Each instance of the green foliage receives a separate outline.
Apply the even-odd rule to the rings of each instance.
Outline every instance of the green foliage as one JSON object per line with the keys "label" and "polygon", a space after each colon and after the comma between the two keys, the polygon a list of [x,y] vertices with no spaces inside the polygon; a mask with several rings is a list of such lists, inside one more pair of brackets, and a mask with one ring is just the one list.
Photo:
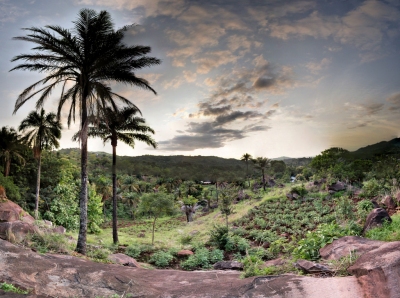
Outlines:
{"label": "green foliage", "polygon": [[152,255],[149,261],[151,263],[160,268],[164,268],[169,266],[172,261],[173,261],[174,257],[170,252],[158,251]]}
{"label": "green foliage", "polygon": [[35,248],[38,252],[43,253],[51,252],[56,253],[68,253],[69,249],[69,245],[68,240],[64,235],[56,233],[49,233],[37,234],[35,233],[25,239],[26,243],[31,247]]}
{"label": "green foliage", "polygon": [[345,236],[352,235],[356,235],[360,232],[353,226],[346,228],[344,228],[336,224],[332,223],[330,224],[324,224],[320,225],[316,231],[307,233],[305,238],[300,240],[297,247],[293,250],[293,256],[297,259],[316,260],[320,257],[319,253],[319,249],[339,238]]}
{"label": "green foliage", "polygon": [[142,254],[154,252],[154,247],[150,245],[143,244],[139,244],[135,243],[130,245],[126,248],[125,253],[126,254],[129,256],[138,260],[141,259]]}
{"label": "green foliage", "polygon": [[365,222],[366,218],[370,212],[375,208],[370,200],[362,200],[357,203],[357,216],[359,220],[363,223]]}
{"label": "green foliage", "polygon": [[12,201],[18,203],[21,199],[20,190],[18,186],[14,184],[13,177],[7,176],[9,177],[4,177],[4,176],[1,172],[0,175],[0,185],[4,187],[6,191],[7,198]]}
{"label": "green foliage", "polygon": [[102,199],[101,195],[100,195],[96,193],[96,189],[94,185],[89,185],[88,190],[89,191],[88,208],[87,215],[88,213],[88,232],[97,234],[101,232],[101,228],[98,226],[102,224],[104,220],[103,215],[103,209],[102,211],[103,206]]}
{"label": "green foliage", "polygon": [[23,290],[11,284],[4,282],[5,283],[0,283],[0,289],[6,292],[10,292],[19,294],[23,294],[25,295],[29,294],[29,291],[25,290]]}
{"label": "green foliage", "polygon": [[250,244],[248,240],[239,236],[235,235],[231,236],[232,235],[229,235],[226,240],[227,240],[225,245],[224,249],[229,252],[244,252],[248,249],[250,248]]}
{"label": "green foliage", "polygon": [[374,178],[364,182],[363,183],[362,195],[367,198],[372,198],[378,196],[380,192],[382,189],[382,184]]}
{"label": "green foliage", "polygon": [[366,237],[371,239],[385,241],[399,241],[400,239],[400,215],[396,214],[391,217],[392,218],[392,222],[387,222],[383,223],[382,227],[377,227],[366,232]]}
{"label": "green foliage", "polygon": [[335,200],[335,211],[337,219],[337,221],[342,223],[345,222],[350,221],[355,219],[355,215],[353,211],[354,204],[352,200],[347,197],[343,196]]}
{"label": "green foliage", "polygon": [[223,251],[216,249],[210,252],[208,249],[203,247],[204,248],[200,248],[196,249],[195,254],[190,256],[187,260],[181,262],[180,264],[181,268],[185,270],[204,269],[209,269],[212,264],[222,260],[223,258]]}
{"label": "green foliage", "polygon": [[307,193],[307,190],[305,189],[304,184],[300,184],[302,185],[296,185],[291,188],[290,193],[295,193],[299,195],[300,197],[304,197]]}
{"label": "green foliage", "polygon": [[87,256],[97,261],[104,261],[108,259],[108,257],[111,253],[112,252],[108,249],[103,247],[99,247],[93,246],[88,245],[87,250]]}
{"label": "green foliage", "polygon": [[338,260],[333,260],[329,263],[330,267],[334,270],[336,276],[348,276],[350,275],[347,269],[355,263],[359,257],[354,251],[350,251],[350,255],[343,257]]}
{"label": "green foliage", "polygon": [[225,247],[228,241],[228,234],[229,230],[227,226],[221,225],[214,225],[212,229],[210,231],[210,243],[214,246],[220,249],[225,249]]}

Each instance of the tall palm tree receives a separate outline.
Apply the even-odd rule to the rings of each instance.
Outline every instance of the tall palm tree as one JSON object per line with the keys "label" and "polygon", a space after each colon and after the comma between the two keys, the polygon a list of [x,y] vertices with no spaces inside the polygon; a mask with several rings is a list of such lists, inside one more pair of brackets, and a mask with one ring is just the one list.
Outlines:
{"label": "tall palm tree", "polygon": [[37,176],[36,183],[35,206],[34,213],[35,211],[35,219],[39,218],[38,217],[39,198],[40,186],[41,164],[41,154],[43,150],[49,150],[60,147],[58,141],[61,137],[61,133],[62,127],[60,122],[57,118],[56,114],[52,113],[45,114],[44,109],[41,109],[40,113],[33,111],[22,121],[19,127],[19,131],[26,133],[22,139],[24,142],[33,148],[34,156],[37,160]]}
{"label": "tall palm tree", "polygon": [[1,128],[0,133],[0,157],[3,161],[4,170],[3,173],[6,178],[10,173],[11,163],[13,159],[22,164],[25,164],[25,160],[22,154],[23,148],[22,144],[21,139],[17,132],[14,128],[9,128],[6,126]]}
{"label": "tall palm tree", "polygon": [[[112,194],[113,200],[113,242],[118,244],[117,221],[117,201],[116,166],[116,150],[118,139],[133,148],[136,140],[144,142],[148,145],[156,148],[157,144],[153,138],[148,133],[154,134],[154,130],[147,126],[144,119],[135,115],[139,112],[137,108],[127,107],[117,111],[107,106],[99,118],[92,117],[91,121],[94,125],[89,127],[88,134],[89,137],[99,137],[105,142],[109,140],[111,141],[112,149],[112,178],[113,190]],[[78,137],[79,133],[74,136],[75,141]]]}
{"label": "tall palm tree", "polygon": [[265,174],[265,170],[270,167],[271,161],[270,159],[263,157],[259,157],[255,159],[251,159],[254,164],[256,168],[261,170],[262,174],[263,188],[265,192],[266,189],[266,183]]}
{"label": "tall palm tree", "polygon": [[[129,106],[135,106],[128,99],[113,92],[109,84],[113,82],[140,87],[151,91],[156,94],[147,81],[136,76],[134,71],[160,63],[159,59],[147,56],[151,49],[145,46],[128,46],[123,43],[124,35],[131,26],[126,26],[119,30],[115,30],[110,14],[106,11],[97,12],[90,9],[81,9],[72,31],[63,28],[59,26],[48,26],[44,28],[32,27],[27,29],[28,35],[16,37],[13,39],[31,42],[35,45],[34,50],[39,52],[18,55],[11,60],[24,62],[11,70],[25,70],[43,72],[48,73],[45,77],[25,89],[19,96],[15,105],[14,113],[27,101],[38,95],[36,107],[40,108],[56,86],[62,86],[61,96],[58,101],[58,117],[60,117],[62,109],[69,101],[67,124],[75,121],[76,111],[80,119],[81,165],[80,216],[80,225],[76,251],[86,255],[88,184],[87,162],[88,158],[87,147],[88,116],[97,113],[108,105],[117,110],[116,102],[120,102]],[[40,87],[36,92],[35,87]]]}
{"label": "tall palm tree", "polygon": [[245,153],[241,158],[241,160],[246,162],[246,177],[248,178],[249,186],[250,188],[250,178],[248,172],[248,163],[252,158],[252,157],[249,153]]}

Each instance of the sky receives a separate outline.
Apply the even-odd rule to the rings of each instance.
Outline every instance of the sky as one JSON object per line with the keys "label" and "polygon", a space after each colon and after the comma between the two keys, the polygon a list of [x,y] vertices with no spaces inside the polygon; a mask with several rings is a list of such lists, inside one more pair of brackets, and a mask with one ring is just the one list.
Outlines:
{"label": "sky", "polygon": [[[15,101],[24,88],[41,79],[45,74],[22,71],[8,72],[18,64],[10,61],[15,55],[32,52],[33,44],[11,39],[26,34],[23,28],[57,25],[71,30],[80,8],[109,11],[117,28],[131,24],[136,24],[127,33],[124,41],[129,45],[144,45],[153,48],[149,56],[161,59],[162,64],[135,72],[137,76],[146,78],[158,95],[141,89],[122,86],[110,81],[110,86],[118,93],[127,97],[140,108],[148,125],[154,129],[158,148],[154,149],[138,142],[133,149],[119,142],[117,149],[117,155],[197,155],[239,158],[246,152],[255,157],[303,157],[314,156],[331,147],[341,147],[352,151],[364,146],[400,136],[400,1],[393,0],[187,0],[0,0],[0,126],[16,127],[35,108],[35,100],[31,99],[13,115]],[[79,147],[71,138],[78,128],[79,122],[68,128],[64,116],[61,148]],[[89,150],[111,152],[111,146],[96,139],[89,139]],[[55,111],[60,90],[55,90],[45,104],[45,111]]]}

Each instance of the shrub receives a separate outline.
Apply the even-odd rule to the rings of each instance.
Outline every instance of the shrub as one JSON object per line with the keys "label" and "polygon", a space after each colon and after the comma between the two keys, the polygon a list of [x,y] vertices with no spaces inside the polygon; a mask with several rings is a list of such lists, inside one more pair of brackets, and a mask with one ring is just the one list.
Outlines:
{"label": "shrub", "polygon": [[382,187],[381,188],[381,183],[380,183],[374,178],[367,181],[363,182],[362,195],[367,198],[371,198],[379,195],[380,192]]}
{"label": "shrub", "polygon": [[343,222],[347,221],[354,220],[354,216],[353,207],[354,204],[352,200],[346,197],[341,197],[335,200],[336,207],[335,205],[335,211],[337,218],[338,222]]}
{"label": "shrub", "polygon": [[50,233],[38,234],[34,233],[29,237],[27,237],[25,241],[30,242],[30,246],[34,248],[41,253],[53,252],[60,253],[67,253],[69,249],[69,245],[67,239],[64,235],[55,233]]}
{"label": "shrub", "polygon": [[301,185],[297,185],[292,187],[290,191],[290,193],[295,193],[299,195],[300,197],[304,197],[307,193],[307,191],[303,184]]}
{"label": "shrub", "polygon": [[357,203],[357,215],[360,220],[364,223],[368,214],[372,211],[374,207],[371,201],[369,200],[363,200]]}
{"label": "shrub", "polygon": [[144,244],[140,245],[136,244],[131,244],[133,245],[130,245],[126,248],[125,253],[126,254],[131,257],[136,259],[140,258],[143,253],[149,253],[154,251],[154,247],[153,246]]}
{"label": "shrub", "polygon": [[367,230],[366,237],[368,238],[375,239],[373,240],[390,241],[399,241],[400,239],[400,216],[398,215],[393,215],[392,218],[392,223],[386,222],[383,223],[382,227],[377,227],[368,231]]}
{"label": "shrub", "polygon": [[217,262],[222,261],[224,257],[224,253],[223,251],[218,249],[215,249],[209,253],[209,259],[211,264],[213,264]]}
{"label": "shrub", "polygon": [[353,251],[350,251],[350,255],[343,257],[338,260],[334,260],[329,263],[330,267],[335,271],[335,275],[340,276],[348,276],[350,275],[347,270],[348,268],[354,264],[357,260],[359,256]]}
{"label": "shrub", "polygon": [[227,237],[227,241],[225,245],[225,250],[231,252],[231,251],[244,252],[246,251],[246,249],[250,248],[250,244],[249,244],[248,240],[236,235],[232,235],[234,236],[229,236]]}
{"label": "shrub", "polygon": [[27,295],[29,292],[30,291],[20,289],[20,288],[14,286],[14,285],[3,282],[5,283],[0,283],[0,289],[6,292],[10,292],[14,293]]}
{"label": "shrub", "polygon": [[189,257],[186,261],[181,262],[180,266],[181,265],[182,269],[187,270],[193,270],[197,268],[202,268],[206,269],[210,267],[209,252],[207,248],[201,248],[196,250],[195,254],[190,256]]}
{"label": "shrub", "polygon": [[91,246],[88,245],[88,249],[86,254],[88,257],[93,259],[102,261],[107,260],[108,257],[111,253],[111,251],[106,248],[103,247]]}
{"label": "shrub", "polygon": [[214,225],[213,229],[211,229],[210,234],[210,243],[216,247],[223,250],[225,247],[228,241],[228,228],[224,225]]}
{"label": "shrub", "polygon": [[168,252],[159,251],[159,252],[154,253],[151,257],[149,261],[151,263],[158,267],[163,268],[164,268],[170,265],[174,258],[172,254]]}

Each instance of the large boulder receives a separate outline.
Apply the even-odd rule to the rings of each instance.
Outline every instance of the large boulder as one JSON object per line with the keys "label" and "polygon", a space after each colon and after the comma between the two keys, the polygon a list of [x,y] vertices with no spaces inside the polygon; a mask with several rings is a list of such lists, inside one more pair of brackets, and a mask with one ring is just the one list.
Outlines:
{"label": "large boulder", "polygon": [[348,272],[356,276],[359,283],[363,289],[365,298],[400,298],[400,241],[390,242],[382,244],[381,246],[362,255],[348,270]]}
{"label": "large boulder", "polygon": [[394,200],[392,196],[388,195],[386,195],[381,201],[381,202],[386,208],[388,212],[390,211],[394,212],[397,206],[397,205]]}
{"label": "large boulder", "polygon": [[0,238],[9,241],[13,243],[17,243],[21,242],[25,239],[27,235],[31,235],[36,233],[40,233],[40,231],[38,227],[29,223],[21,221],[14,221],[10,222],[0,222]]}
{"label": "large boulder", "polygon": [[383,245],[385,242],[382,241],[372,240],[356,236],[346,236],[336,240],[322,248],[319,251],[322,258],[326,260],[338,260],[344,257],[348,257],[350,253],[354,253],[360,256]]}
{"label": "large boulder", "polygon": [[34,223],[35,219],[21,208],[19,205],[7,199],[3,198],[0,202],[0,222],[6,222],[21,221],[29,223]]}
{"label": "large boulder", "polygon": [[176,270],[149,270],[110,264],[97,263],[81,258],[65,255],[38,254],[26,249],[14,245],[4,240],[0,240],[0,280],[14,285],[24,289],[30,289],[33,297],[96,297],[127,296],[152,298],[161,297],[189,298],[204,297],[261,297],[322,298],[350,298],[363,297],[361,289],[354,276],[339,278],[316,278],[305,276],[288,275],[278,276],[265,276],[240,279],[240,273],[236,271],[202,271],[188,272]]}
{"label": "large boulder", "polygon": [[243,268],[243,263],[236,261],[220,261],[216,263],[215,263],[213,267],[216,270],[242,270]]}
{"label": "large boulder", "polygon": [[332,191],[334,192],[346,190],[347,186],[346,184],[340,181],[336,181],[338,182],[328,185],[327,189],[328,191]]}
{"label": "large boulder", "polygon": [[365,224],[364,223],[363,234],[364,234],[369,230],[376,227],[382,226],[382,225],[385,221],[392,222],[392,220],[386,210],[382,208],[376,208],[371,211],[371,212],[367,217]]}
{"label": "large boulder", "polygon": [[135,267],[140,268],[140,266],[138,262],[133,258],[124,254],[120,253],[115,253],[117,254],[112,254],[108,256],[108,259],[113,262],[124,266]]}

